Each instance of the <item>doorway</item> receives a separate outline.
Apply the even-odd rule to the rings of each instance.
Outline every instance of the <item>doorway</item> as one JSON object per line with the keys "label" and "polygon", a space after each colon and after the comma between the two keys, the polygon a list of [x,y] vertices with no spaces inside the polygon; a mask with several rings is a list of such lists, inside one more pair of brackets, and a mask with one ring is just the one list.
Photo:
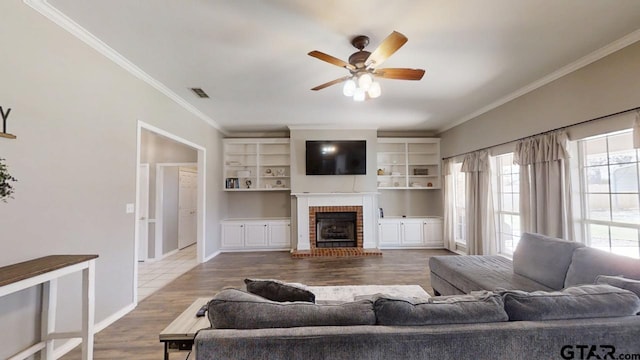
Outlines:
{"label": "doorway", "polygon": [[[134,278],[133,301],[137,303],[139,299],[139,289],[147,285],[158,288],[159,280],[165,281],[171,276],[180,274],[162,274],[158,271],[146,271],[152,268],[163,268],[164,261],[173,261],[173,265],[180,263],[185,266],[172,266],[185,272],[195,265],[204,261],[205,247],[204,235],[206,210],[204,196],[205,192],[206,156],[206,149],[201,146],[149,124],[139,121],[137,131],[136,209],[134,259]],[[158,184],[158,163],[166,164],[177,160],[179,165],[191,170],[187,176],[190,182],[186,193],[190,196],[189,201],[184,201],[189,208],[187,215],[183,221],[189,221],[193,226],[188,234],[191,245],[186,245],[185,251],[178,257],[178,242],[176,233],[176,248],[168,252],[164,244],[159,242],[157,229],[164,223],[158,218],[158,186],[162,187],[162,183]],[[177,210],[178,203],[176,186],[176,200],[175,223],[178,224],[180,216]],[[145,176],[149,179],[149,190],[145,189]],[[177,154],[188,154],[187,158],[176,158]],[[148,138],[153,138],[153,146],[149,146]],[[144,163],[150,171],[147,177],[145,168]],[[160,274],[162,278],[150,278]],[[149,204],[145,204],[145,193]],[[190,255],[194,260],[184,258]],[[138,263],[139,258],[146,261]],[[142,298],[148,294],[140,294]],[[143,241],[146,235],[147,241]]]}

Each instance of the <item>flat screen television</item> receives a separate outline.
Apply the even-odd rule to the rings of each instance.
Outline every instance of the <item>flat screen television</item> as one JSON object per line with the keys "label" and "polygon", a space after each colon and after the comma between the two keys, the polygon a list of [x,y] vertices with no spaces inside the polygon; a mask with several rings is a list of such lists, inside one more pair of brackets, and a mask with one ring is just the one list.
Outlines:
{"label": "flat screen television", "polygon": [[306,175],[366,175],[366,140],[340,141],[333,141],[325,140],[323,141],[306,141]]}

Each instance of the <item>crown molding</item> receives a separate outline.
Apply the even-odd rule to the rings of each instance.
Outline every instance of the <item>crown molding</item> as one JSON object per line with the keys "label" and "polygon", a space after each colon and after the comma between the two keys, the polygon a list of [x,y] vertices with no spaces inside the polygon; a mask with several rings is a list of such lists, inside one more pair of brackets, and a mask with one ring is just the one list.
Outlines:
{"label": "crown molding", "polygon": [[560,78],[584,67],[607,56],[632,44],[640,40],[640,29],[631,33],[569,64],[515,91],[472,113],[437,130],[438,135],[439,134],[490,111],[508,102],[535,90]]}
{"label": "crown molding", "polygon": [[342,126],[335,124],[309,124],[307,125],[289,125],[288,128],[290,130],[339,130],[343,131],[354,130],[373,130],[377,131],[378,129],[377,127],[373,127],[370,125],[364,125],[360,126],[351,124],[346,126]]}
{"label": "crown molding", "polygon": [[183,108],[224,134],[226,133],[217,122],[210,117],[199,110],[159,81],[152,77],[112,48],[50,4],[45,0],[23,0],[23,2],[53,22],[79,39],[130,73],[137,78],[145,82],[171,99]]}

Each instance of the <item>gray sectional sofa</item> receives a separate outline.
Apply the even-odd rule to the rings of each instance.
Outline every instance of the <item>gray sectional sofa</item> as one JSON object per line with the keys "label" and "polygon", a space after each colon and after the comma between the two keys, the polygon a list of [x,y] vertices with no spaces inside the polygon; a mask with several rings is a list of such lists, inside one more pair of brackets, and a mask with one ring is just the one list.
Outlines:
{"label": "gray sectional sofa", "polygon": [[566,241],[537,234],[524,233],[514,253],[513,261],[501,256],[436,256],[431,258],[429,262],[431,282],[434,292],[443,295],[465,294],[473,291],[503,289],[515,289],[527,291],[551,291],[582,284],[594,284],[598,275],[619,275],[632,279],[640,280],[640,260],[616,255],[586,246],[580,243]]}
{"label": "gray sectional sofa", "polygon": [[640,282],[617,276],[600,277],[594,285],[596,275],[625,275],[639,280],[640,268],[638,260],[611,258],[608,254],[594,253],[578,244],[527,234],[522,239],[513,263],[501,257],[448,256],[432,260],[432,282],[437,292],[462,295],[438,296],[428,299],[400,298],[379,294],[342,304],[321,305],[308,302],[277,302],[239,290],[222,290],[209,304],[209,315],[213,328],[200,331],[195,339],[196,360],[215,359],[408,359],[572,359],[601,358],[640,358],[640,331]]}

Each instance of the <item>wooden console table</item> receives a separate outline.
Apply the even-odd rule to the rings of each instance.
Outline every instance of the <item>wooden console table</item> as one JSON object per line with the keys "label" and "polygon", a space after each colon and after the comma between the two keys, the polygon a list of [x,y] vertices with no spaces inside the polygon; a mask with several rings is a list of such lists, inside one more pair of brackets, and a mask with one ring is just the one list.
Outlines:
{"label": "wooden console table", "polygon": [[[49,360],[54,358],[53,340],[60,339],[82,338],[82,360],[89,360],[93,359],[94,313],[95,300],[94,295],[94,278],[95,260],[99,255],[52,255],[11,265],[0,267],[0,297],[31,287],[42,284],[41,333],[41,341],[9,358],[9,360],[21,360],[41,351],[41,359]],[[82,270],[82,328],[80,332],[55,332],[57,296],[57,278]]]}

